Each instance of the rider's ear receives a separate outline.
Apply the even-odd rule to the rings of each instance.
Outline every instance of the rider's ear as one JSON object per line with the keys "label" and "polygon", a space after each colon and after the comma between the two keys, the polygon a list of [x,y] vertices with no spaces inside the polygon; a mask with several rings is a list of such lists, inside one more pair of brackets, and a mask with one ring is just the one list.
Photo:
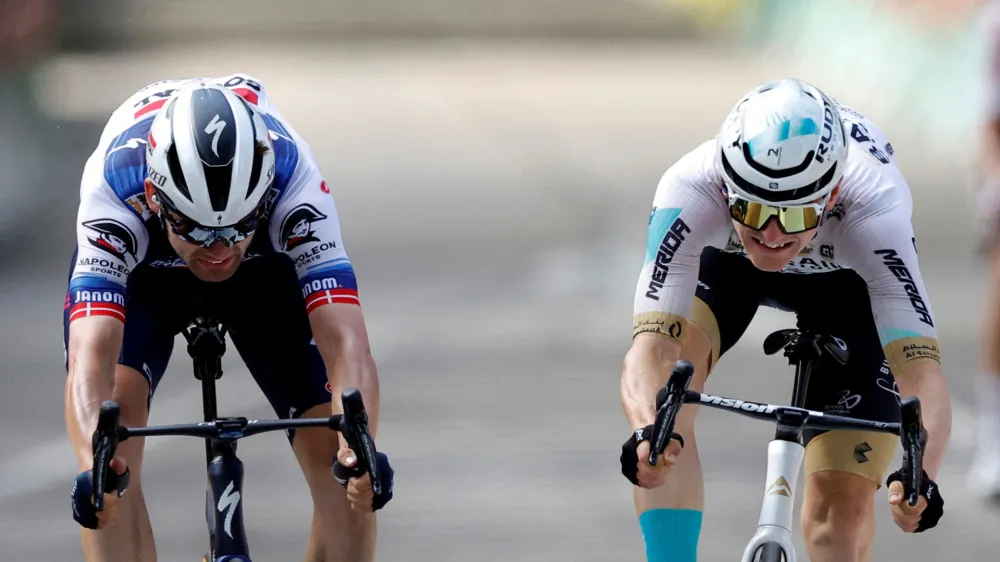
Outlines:
{"label": "rider's ear", "polygon": [[158,215],[160,202],[156,194],[151,181],[147,178],[144,183],[145,193],[147,201],[153,213]]}
{"label": "rider's ear", "polygon": [[839,191],[840,184],[842,180],[839,180],[837,184],[832,191],[830,197],[827,202],[824,210],[828,211],[832,209],[838,199]]}

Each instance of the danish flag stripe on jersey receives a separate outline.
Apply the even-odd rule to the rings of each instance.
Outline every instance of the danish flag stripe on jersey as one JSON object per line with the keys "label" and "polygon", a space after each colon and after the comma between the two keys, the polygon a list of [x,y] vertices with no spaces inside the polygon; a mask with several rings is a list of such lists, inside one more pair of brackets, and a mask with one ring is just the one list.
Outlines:
{"label": "danish flag stripe on jersey", "polygon": [[320,291],[313,293],[306,298],[307,313],[323,305],[337,303],[360,305],[357,291],[352,289],[332,289]]}
{"label": "danish flag stripe on jersey", "polygon": [[125,318],[125,311],[124,307],[113,303],[95,302],[82,302],[73,306],[70,311],[70,321],[80,318],[90,316],[108,316],[117,318],[124,322]]}

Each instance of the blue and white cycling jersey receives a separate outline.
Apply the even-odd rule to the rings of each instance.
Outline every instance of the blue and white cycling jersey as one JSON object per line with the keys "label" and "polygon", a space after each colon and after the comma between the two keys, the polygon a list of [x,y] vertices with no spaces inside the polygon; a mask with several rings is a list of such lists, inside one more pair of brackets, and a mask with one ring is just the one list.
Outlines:
{"label": "blue and white cycling jersey", "polygon": [[268,98],[260,81],[242,73],[222,77],[170,80],[153,83],[135,93],[113,112],[96,148],[87,162],[82,176],[77,224],[77,253],[65,306],[70,309],[70,321],[84,316],[101,315],[125,319],[126,286],[130,272],[141,264],[156,268],[187,267],[170,245],[157,217],[153,215],[145,200],[146,152],[151,121],[177,88],[197,81],[227,86],[258,108],[269,130],[275,151],[275,178],[268,196],[268,212],[244,258],[245,260],[277,252],[286,254],[294,263],[308,312],[327,303],[360,304],[354,271],[344,248],[335,202],[318,168],[308,143],[291,127]]}

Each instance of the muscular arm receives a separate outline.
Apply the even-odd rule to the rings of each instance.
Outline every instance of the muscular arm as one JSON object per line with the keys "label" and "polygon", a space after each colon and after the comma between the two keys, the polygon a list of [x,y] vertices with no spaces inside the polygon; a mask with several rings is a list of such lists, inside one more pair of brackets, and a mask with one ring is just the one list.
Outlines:
{"label": "muscular arm", "polygon": [[370,423],[370,429],[374,439],[377,429],[380,399],[378,378],[375,363],[371,353],[366,327],[361,309],[357,305],[341,304],[330,304],[315,309],[308,315],[316,343],[325,364],[329,382],[333,390],[332,409],[335,414],[343,412],[339,397],[343,390],[349,387],[355,387],[361,392]]}
{"label": "muscular arm", "polygon": [[[876,325],[883,351],[902,396],[915,396],[920,400],[924,425],[929,432],[924,467],[933,480],[939,469],[950,438],[951,424],[950,396],[947,381],[942,371],[940,353],[930,295],[921,275],[915,235],[912,224],[912,202],[909,187],[894,163],[870,163],[863,178],[883,187],[868,199],[856,202],[854,209],[849,209],[851,223],[846,226],[841,242],[852,259],[852,266],[866,281]],[[869,125],[868,134],[884,143],[881,133]]]}
{"label": "muscular arm", "polygon": [[924,458],[924,467],[930,478],[936,480],[950,437],[952,423],[951,400],[947,380],[937,362],[923,362],[905,368],[894,376],[901,396],[915,396],[920,400],[923,424],[927,431],[928,440]]}
{"label": "muscular arm", "polygon": [[120,351],[123,333],[123,323],[118,319],[100,316],[91,316],[75,320],[70,327],[68,351],[68,374],[65,404],[65,416],[70,439],[76,453],[80,469],[85,470],[93,465],[92,440],[102,402],[112,398],[115,368]]}
{"label": "muscular arm", "polygon": [[624,360],[621,382],[621,398],[626,417],[634,430],[652,423],[655,416],[655,398],[658,391],[665,383],[681,351],[681,342],[696,291],[701,252],[704,248],[725,239],[732,227],[718,188],[721,178],[713,167],[714,141],[707,141],[684,156],[664,173],[657,187],[648,224],[645,256],[636,287],[634,302],[633,342]]}
{"label": "muscular arm", "polygon": [[673,366],[680,356],[681,346],[678,341],[653,333],[640,333],[635,338],[625,357],[621,381],[621,398],[626,417],[633,430],[653,424],[655,416],[655,397],[657,392],[665,384]]}

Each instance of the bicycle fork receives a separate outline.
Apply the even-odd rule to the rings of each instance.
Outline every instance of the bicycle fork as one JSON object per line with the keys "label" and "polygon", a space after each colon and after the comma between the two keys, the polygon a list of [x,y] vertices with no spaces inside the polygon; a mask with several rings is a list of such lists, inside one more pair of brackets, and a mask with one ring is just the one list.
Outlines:
{"label": "bicycle fork", "polygon": [[795,494],[799,472],[803,461],[805,448],[800,443],[776,438],[768,444],[767,477],[757,531],[747,545],[742,558],[742,562],[752,562],[758,550],[773,542],[784,551],[786,562],[797,562],[791,534]]}
{"label": "bicycle fork", "polygon": [[805,447],[801,443],[803,429],[807,418],[804,412],[788,411],[779,414],[775,436],[768,446],[766,482],[757,531],[746,546],[741,562],[753,562],[756,552],[761,549],[760,562],[781,562],[783,550],[785,562],[796,562],[796,556],[791,534],[795,494],[798,478],[804,458]]}

